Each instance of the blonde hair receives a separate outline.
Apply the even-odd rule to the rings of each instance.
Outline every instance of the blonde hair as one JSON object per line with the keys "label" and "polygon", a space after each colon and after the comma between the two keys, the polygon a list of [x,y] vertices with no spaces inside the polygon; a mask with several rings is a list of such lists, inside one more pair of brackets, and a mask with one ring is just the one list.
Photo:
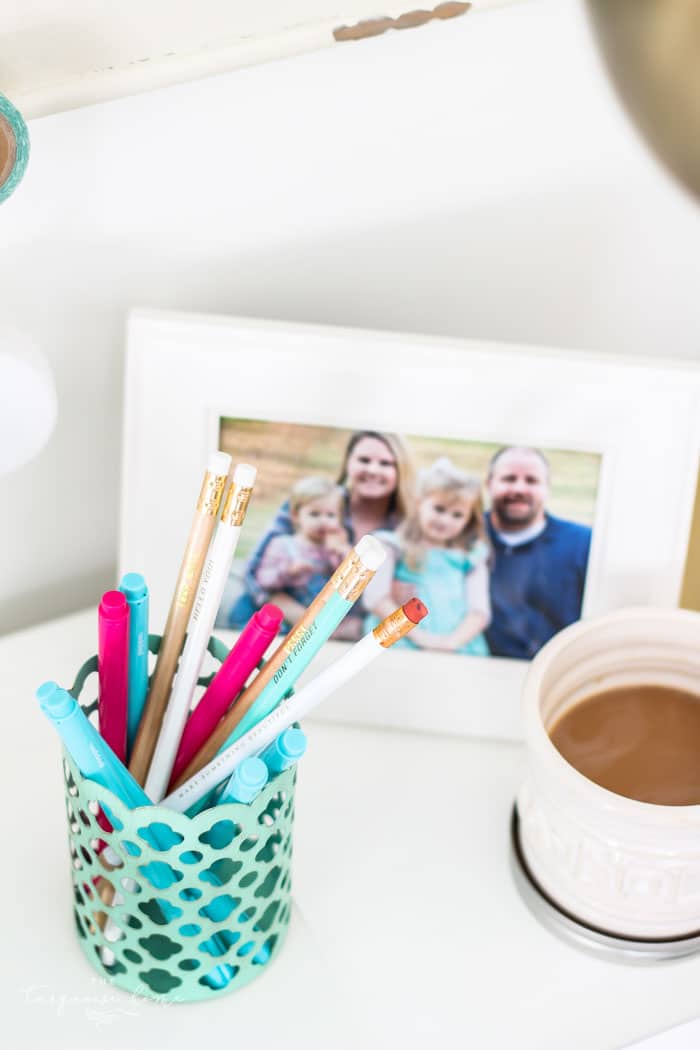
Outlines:
{"label": "blonde hair", "polygon": [[419,569],[426,553],[426,545],[422,534],[419,517],[419,505],[426,497],[437,492],[444,493],[449,497],[465,496],[472,500],[471,514],[461,533],[446,545],[451,548],[460,548],[469,552],[479,540],[488,546],[480,480],[456,467],[448,457],[440,457],[429,467],[419,472],[415,505],[397,531],[404,553],[405,562],[413,570]]}
{"label": "blonde hair", "polygon": [[366,430],[353,432],[346,447],[343,462],[337,484],[347,487],[347,465],[350,457],[358,443],[365,438],[371,438],[382,442],[387,448],[396,462],[397,478],[397,487],[390,497],[389,513],[393,513],[401,522],[408,515],[413,502],[415,475],[415,466],[408,446],[403,438],[395,434]]}
{"label": "blonde hair", "polygon": [[304,506],[318,499],[336,495],[342,517],[342,508],[343,490],[339,485],[326,478],[318,476],[307,476],[297,481],[292,487],[289,499],[290,512],[293,516]]}

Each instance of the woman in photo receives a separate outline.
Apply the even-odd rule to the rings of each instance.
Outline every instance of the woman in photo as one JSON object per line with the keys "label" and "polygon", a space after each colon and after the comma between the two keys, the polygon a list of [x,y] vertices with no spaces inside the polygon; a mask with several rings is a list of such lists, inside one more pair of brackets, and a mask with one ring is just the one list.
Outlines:
{"label": "woman in photo", "polygon": [[417,627],[399,645],[474,655],[490,655],[484,633],[490,621],[489,578],[489,553],[479,480],[457,468],[444,456],[419,475],[417,498],[414,509],[396,530],[377,534],[387,548],[388,558],[364,593],[365,604],[372,614],[365,628],[373,626],[400,604],[415,595],[425,603],[429,611],[424,626]]}
{"label": "woman in photo", "polygon": [[[397,435],[366,430],[353,433],[348,441],[338,479],[342,494],[342,524],[351,547],[371,531],[396,529],[404,519],[411,503],[414,473],[411,457],[405,442]],[[261,538],[247,563],[244,581],[245,589],[234,604],[228,617],[228,627],[242,628],[254,612],[267,601],[278,603],[285,613],[285,618],[292,624],[302,616],[305,606],[287,594],[263,587],[257,577],[258,567],[270,542],[277,536],[292,535],[294,530],[289,500],[285,500],[267,530]],[[335,636],[352,640],[360,637],[365,609],[357,606],[341,625]]]}

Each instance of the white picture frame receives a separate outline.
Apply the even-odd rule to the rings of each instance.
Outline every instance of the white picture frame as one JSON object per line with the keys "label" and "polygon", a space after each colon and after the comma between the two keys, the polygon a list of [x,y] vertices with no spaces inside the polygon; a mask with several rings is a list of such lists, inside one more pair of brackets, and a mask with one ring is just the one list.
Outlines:
{"label": "white picture frame", "polygon": [[[119,572],[143,571],[151,592],[151,632],[163,630],[208,453],[217,446],[221,416],[345,427],[594,452],[602,457],[582,616],[632,605],[678,606],[689,538],[700,454],[700,370],[690,362],[652,360],[433,337],[172,312],[134,310],[128,317]],[[519,699],[527,661],[395,650],[318,708],[318,717],[351,723],[506,739],[520,737]],[[305,675],[309,678],[344,651],[347,643],[328,642]],[[230,646],[235,633],[216,631]]]}

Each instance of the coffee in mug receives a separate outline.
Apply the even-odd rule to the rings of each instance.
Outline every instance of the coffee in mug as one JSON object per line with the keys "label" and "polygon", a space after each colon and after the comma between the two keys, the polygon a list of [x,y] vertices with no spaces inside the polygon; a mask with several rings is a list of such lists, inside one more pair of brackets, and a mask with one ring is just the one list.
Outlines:
{"label": "coffee in mug", "polygon": [[578,622],[555,636],[538,653],[528,668],[523,697],[524,728],[528,759],[526,776],[517,798],[518,844],[532,882],[565,913],[589,927],[620,937],[654,942],[700,935],[700,613],[676,609],[635,608],[621,610]]}
{"label": "coffee in mug", "polygon": [[625,797],[654,804],[679,806],[700,804],[700,695],[682,690],[659,685],[640,684],[613,688],[590,696],[573,705],[548,728],[549,736],[559,752],[575,769],[600,786]]}

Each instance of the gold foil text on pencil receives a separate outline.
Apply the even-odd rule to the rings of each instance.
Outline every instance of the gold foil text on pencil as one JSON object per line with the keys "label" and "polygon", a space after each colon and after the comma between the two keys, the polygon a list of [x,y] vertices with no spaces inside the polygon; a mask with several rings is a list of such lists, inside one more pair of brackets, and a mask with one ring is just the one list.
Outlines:
{"label": "gold foil text on pencil", "polygon": [[182,582],[177,592],[175,599],[175,604],[181,608],[188,605],[193,587],[197,586],[198,578],[198,566],[196,560],[192,560],[187,565],[182,574]]}
{"label": "gold foil text on pencil", "polygon": [[217,475],[207,471],[204,479],[197,504],[197,512],[202,511],[209,516],[215,517],[218,512],[225,484],[227,479],[227,475]]}
{"label": "gold foil text on pencil", "polygon": [[[299,626],[292,631],[289,635],[283,646],[284,652],[289,656],[298,656],[318,628],[317,624],[314,622],[307,625]],[[286,668],[284,664],[273,677],[276,683],[286,670]]]}
{"label": "gold foil text on pencil", "polygon": [[238,486],[232,483],[228,491],[224,504],[222,515],[222,521],[233,526],[239,526],[243,524],[253,490],[251,487],[246,488]]}
{"label": "gold foil text on pencil", "polygon": [[394,644],[407,634],[416,624],[408,618],[401,607],[399,607],[374,628],[372,633],[382,647],[387,648]]}
{"label": "gold foil text on pencil", "polygon": [[340,565],[332,577],[332,581],[338,594],[347,601],[354,602],[362,593],[367,585],[374,575],[374,570],[368,569],[362,562],[353,549]]}

